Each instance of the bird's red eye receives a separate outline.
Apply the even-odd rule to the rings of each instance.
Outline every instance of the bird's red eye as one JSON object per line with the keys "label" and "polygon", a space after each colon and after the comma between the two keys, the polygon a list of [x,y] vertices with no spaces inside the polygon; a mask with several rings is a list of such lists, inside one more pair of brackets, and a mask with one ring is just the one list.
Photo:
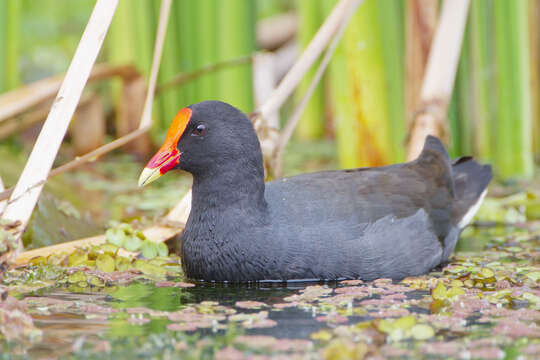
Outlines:
{"label": "bird's red eye", "polygon": [[198,124],[195,129],[194,128],[191,135],[194,136],[201,136],[205,134],[206,132],[206,126],[202,124]]}

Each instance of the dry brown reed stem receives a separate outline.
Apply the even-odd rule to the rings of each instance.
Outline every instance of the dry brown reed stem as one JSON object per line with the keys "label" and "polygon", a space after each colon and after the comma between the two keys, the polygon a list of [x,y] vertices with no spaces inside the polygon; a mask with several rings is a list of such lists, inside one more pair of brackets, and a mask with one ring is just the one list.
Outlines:
{"label": "dry brown reed stem", "polygon": [[[127,134],[84,155],[76,157],[76,158],[52,170],[49,174],[48,179],[65,172],[69,171],[86,163],[94,161],[98,158],[130,142],[147,133],[150,129],[150,126],[142,129],[138,129]],[[212,71],[214,71],[224,67],[236,65],[242,63],[247,63],[251,61],[252,56],[246,56],[221,63],[213,64],[190,73],[180,74],[174,79],[175,85],[180,85],[193,79]],[[12,188],[0,192],[0,200],[8,199],[14,189]],[[165,89],[162,89],[158,86],[155,93],[157,94],[161,91],[166,91],[171,83],[167,82]],[[39,120],[33,120],[32,123]],[[34,185],[37,186],[42,183]]]}
{"label": "dry brown reed stem", "polygon": [[431,48],[421,91],[419,108],[410,133],[407,155],[407,160],[413,160],[420,154],[426,137],[431,134],[440,137],[444,132],[447,108],[450,100],[454,83],[469,6],[469,0],[445,0],[443,4],[440,19]]}
{"label": "dry brown reed stem", "polygon": [[[144,128],[138,129],[117,139],[98,148],[84,155],[78,157],[50,171],[48,175],[47,179],[68,171],[88,162],[94,161],[101,156],[114,150],[124,145],[146,133],[150,130],[150,126]],[[9,189],[0,193],[0,201],[8,198],[14,189]],[[44,182],[34,184],[34,186],[41,186]]]}
{"label": "dry brown reed stem", "polygon": [[[147,133],[150,129],[150,127],[145,127],[131,132],[82,156],[79,156],[65,164],[62,165],[52,170],[49,174],[48,178],[50,178],[78,167],[88,162],[94,161],[98,158],[130,142]],[[230,61],[213,64],[190,73],[181,74],[176,77],[174,81],[175,85],[179,85],[194,79],[209,72],[217,70],[223,67],[235,65],[242,63],[247,63],[251,61],[252,56],[247,56],[237,59],[233,59],[234,63]],[[0,201],[9,198],[14,188],[10,188],[10,189],[0,192]],[[156,90],[156,95],[161,91],[166,91],[172,84],[168,81],[163,89],[158,86]]]}
{"label": "dry brown reed stem", "polygon": [[[49,174],[48,179],[65,172],[69,171],[86,163],[94,161],[98,158],[132,141],[145,134],[149,131],[150,127],[142,129],[138,129],[127,134],[84,155],[79,156],[65,164],[53,169]],[[154,94],[158,94],[162,91],[165,91],[174,86],[180,85],[190,81],[207,73],[219,70],[230,66],[234,66],[251,62],[253,58],[252,54],[234,59],[209,65],[189,73],[183,73],[178,75],[169,82],[162,85],[158,85]],[[96,65],[95,70],[99,70],[96,74],[95,80],[117,75],[121,76],[131,74],[130,76],[136,76],[133,66],[109,67],[106,64]],[[41,110],[37,110],[36,114],[32,113],[32,119],[28,121],[30,125],[40,120],[43,116]],[[0,192],[0,201],[8,199],[13,191],[13,187]],[[3,127],[0,131],[0,139],[2,135]],[[43,183],[35,184],[37,187]]]}
{"label": "dry brown reed stem", "polygon": [[340,0],[315,35],[302,54],[278,86],[276,90],[273,94],[260,108],[255,111],[264,119],[266,115],[272,113],[281,107],[284,102],[288,99],[307,71],[324,50],[338,29],[342,21],[357,8],[362,0]]}
{"label": "dry brown reed stem", "polygon": [[240,56],[240,57],[206,65],[192,72],[186,73],[181,73],[175,76],[171,79],[163,84],[157,86],[156,94],[166,91],[179,85],[183,84],[199,77],[205,74],[217,71],[228,67],[251,63],[253,60],[253,55]]}
{"label": "dry brown reed stem", "polygon": [[[74,121],[71,124],[69,131],[76,155],[82,155],[105,144],[106,128],[106,121],[103,97],[98,94],[92,94],[87,97],[86,101],[81,100],[77,108]],[[86,104],[80,104],[84,102]]]}
{"label": "dry brown reed stem", "polygon": [[160,11],[156,40],[154,48],[152,65],[149,82],[143,113],[139,125],[139,129],[147,127],[152,124],[152,105],[154,97],[159,66],[160,65],[163,47],[170,11],[172,0],[162,0]]}
{"label": "dry brown reed stem", "polygon": [[5,138],[9,136],[14,133],[23,131],[27,129],[35,124],[44,120],[47,116],[49,112],[52,102],[47,100],[43,106],[38,106],[37,109],[31,111],[26,113],[21,117],[14,117],[0,124],[0,140]]}
{"label": "dry brown reed stem", "polygon": [[[26,251],[19,254],[14,263],[15,266],[22,266],[26,264],[31,260],[36,257],[42,256],[46,257],[52,254],[68,254],[78,249],[93,246],[101,245],[106,242],[105,234],[96,236],[70,241],[54,245]],[[171,228],[166,226],[153,226],[142,231],[148,239],[163,241],[172,237],[181,231],[182,229]],[[119,254],[124,256],[128,253],[126,252]]]}
{"label": "dry brown reed stem", "polygon": [[289,41],[293,39],[297,31],[298,25],[298,18],[296,12],[289,12],[287,13],[281,14],[262,19],[257,21],[256,34],[257,43],[262,49],[271,50],[277,49]]}
{"label": "dry brown reed stem", "polygon": [[13,234],[18,240],[18,246],[14,255],[18,254],[23,248],[21,236],[26,226],[41,192],[43,184],[37,186],[33,184],[44,182],[47,177],[80,98],[113,17],[118,1],[98,0],[91,15],[88,23],[50,112],[38,137],[28,160],[11,196],[15,201],[11,201],[2,215],[4,219],[20,222],[18,226],[13,230]]}
{"label": "dry brown reed stem", "polygon": [[[123,145],[149,131],[152,122],[151,113],[153,99],[163,44],[170,11],[171,0],[163,0],[161,5],[158,29],[156,37],[149,87],[141,120],[139,129],[136,130],[118,139],[51,171],[49,176],[53,176],[71,169],[94,158],[96,158],[114,149]],[[53,253],[72,251],[78,247],[102,244],[105,240],[105,235],[92,237],[25,252],[16,257],[15,263],[20,265],[26,263],[32,258],[36,256],[47,256]],[[175,231],[178,232],[181,230],[174,230],[168,227],[155,226],[143,231],[150,239],[160,238],[165,235],[169,238]],[[41,184],[32,186],[42,186],[46,179],[44,179]]]}
{"label": "dry brown reed stem", "polygon": [[[50,109],[48,102],[52,100],[60,88],[64,75],[58,75],[53,77],[40,80],[33,83],[0,95],[0,139],[4,138],[15,132],[23,130],[36,123],[45,119]],[[208,65],[189,73],[181,73],[166,83],[156,86],[155,95],[174,87],[188,82],[208,73],[230,67],[252,62],[252,54]],[[133,65],[114,66],[107,64],[95,64],[87,83],[98,81],[112,77],[118,76],[128,82],[140,76]],[[17,119],[16,116],[32,111],[23,119]],[[36,106],[36,110],[29,110]]]}
{"label": "dry brown reed stem", "polygon": [[[40,80],[0,95],[0,123],[23,113],[27,111],[34,106],[40,105],[49,100],[52,100],[58,92],[66,75],[58,75]],[[139,75],[133,65],[112,66],[107,64],[96,64],[93,68],[87,82],[92,82],[97,81],[115,76],[119,76],[125,79],[130,79]]]}
{"label": "dry brown reed stem", "polygon": [[[151,111],[157,77],[166,29],[170,12],[171,0],[163,0],[162,5],[160,10],[160,14],[152,65],[149,88],[141,120],[139,129],[125,135],[117,139],[71,161],[63,165],[52,170],[48,175],[47,179],[59,174],[70,170],[87,162],[92,161],[105,154],[124,145],[142,135],[148,132],[151,126]],[[4,199],[8,196],[10,196],[13,189],[8,190],[0,193],[0,200]],[[30,189],[44,185],[45,180],[33,184]],[[108,72],[103,71],[99,73],[102,77],[106,75],[111,76]],[[147,119],[146,122],[144,113],[150,120],[149,124]],[[143,122],[146,123],[143,127]]]}
{"label": "dry brown reed stem", "polygon": [[[7,205],[7,201],[3,200],[0,200],[0,215],[2,214],[5,209],[5,208]],[[4,186],[1,176],[0,178],[0,191],[2,191],[4,190]]]}
{"label": "dry brown reed stem", "polygon": [[529,1],[529,15],[528,20],[529,26],[529,40],[530,66],[529,64],[530,72],[531,100],[532,127],[533,141],[533,153],[540,154],[540,72],[540,1]]}
{"label": "dry brown reed stem", "polygon": [[439,0],[409,0],[405,2],[406,10],[406,39],[405,43],[406,51],[405,60],[406,64],[405,95],[405,111],[407,122],[411,121],[417,108],[430,49],[437,24]]}
{"label": "dry brown reed stem", "polygon": [[294,110],[281,133],[275,152],[273,160],[274,164],[272,168],[274,172],[274,177],[282,177],[282,163],[283,153],[287,144],[291,137],[300,119],[302,114],[314,91],[321,79],[344,32],[354,12],[355,11],[349,13],[347,17],[343,21],[328,47],[306,92]]}

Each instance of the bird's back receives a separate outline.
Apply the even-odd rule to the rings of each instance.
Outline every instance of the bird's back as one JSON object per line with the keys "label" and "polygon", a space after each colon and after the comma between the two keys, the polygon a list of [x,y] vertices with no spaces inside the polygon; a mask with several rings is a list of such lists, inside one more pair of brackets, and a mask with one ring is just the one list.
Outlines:
{"label": "bird's back", "polygon": [[[343,277],[371,279],[381,277],[397,278],[425,273],[447,259],[453,248],[461,230],[458,224],[469,205],[457,197],[452,166],[444,147],[437,138],[429,137],[421,156],[413,162],[376,168],[365,168],[304,174],[267,183],[265,194],[273,231],[272,237],[283,250],[282,269],[287,277],[318,278],[330,278]],[[469,195],[468,204],[475,195],[460,188],[461,192]],[[470,176],[468,180],[474,185],[474,179]],[[477,188],[488,186],[486,182]]]}

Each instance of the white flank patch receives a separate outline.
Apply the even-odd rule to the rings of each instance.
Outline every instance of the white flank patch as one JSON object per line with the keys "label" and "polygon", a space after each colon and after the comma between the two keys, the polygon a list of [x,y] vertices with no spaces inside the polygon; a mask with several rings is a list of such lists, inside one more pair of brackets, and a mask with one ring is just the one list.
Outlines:
{"label": "white flank patch", "polygon": [[479,209],[487,193],[487,189],[486,188],[476,202],[470,208],[460,221],[459,220],[458,227],[463,229],[466,225],[467,226]]}

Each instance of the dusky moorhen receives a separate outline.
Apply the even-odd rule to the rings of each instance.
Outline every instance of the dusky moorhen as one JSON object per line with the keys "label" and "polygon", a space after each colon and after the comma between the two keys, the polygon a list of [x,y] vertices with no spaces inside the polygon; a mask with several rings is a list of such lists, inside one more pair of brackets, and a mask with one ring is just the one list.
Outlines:
{"label": "dusky moorhen", "polygon": [[462,231],[479,207],[492,175],[491,166],[478,164],[468,156],[451,161],[442,143],[435,137],[427,137],[422,153],[416,160],[406,163],[374,168],[367,168],[309,173],[265,183],[262,156],[259,142],[251,122],[244,113],[230,105],[219,101],[204,101],[180,110],[172,122],[163,145],[148,163],[139,180],[139,185],[145,185],[172,169],[182,169],[193,174],[192,207],[181,241],[181,255],[184,271],[188,277],[196,280],[244,282],[257,280],[328,279],[358,279],[370,280],[382,277],[396,279],[423,274],[448,260]]}

